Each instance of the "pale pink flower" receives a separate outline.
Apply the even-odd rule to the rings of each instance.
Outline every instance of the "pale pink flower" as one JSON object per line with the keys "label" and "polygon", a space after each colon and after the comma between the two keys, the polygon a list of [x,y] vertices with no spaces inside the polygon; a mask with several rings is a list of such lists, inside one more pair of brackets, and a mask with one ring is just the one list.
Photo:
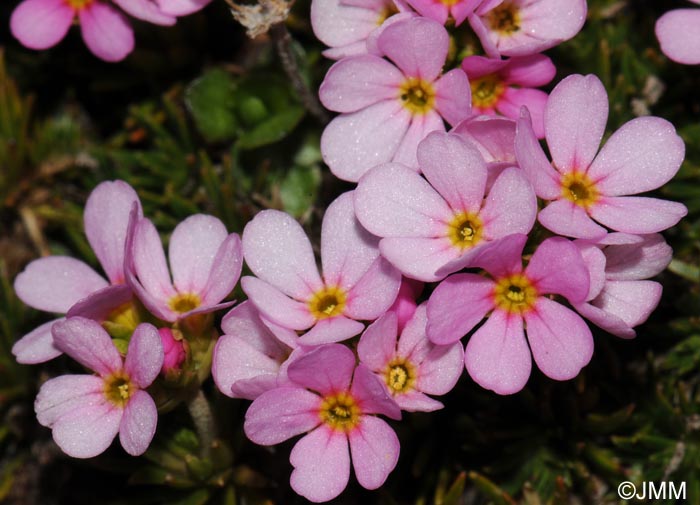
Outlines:
{"label": "pale pink flower", "polygon": [[495,58],[501,55],[510,56],[522,56],[541,52],[575,36],[581,29],[586,19],[587,7],[586,0],[484,0],[469,17],[470,24],[478,36],[485,51],[490,57]]}
{"label": "pale pink flower", "polygon": [[295,330],[309,330],[298,339],[300,344],[311,345],[344,340],[360,333],[365,328],[361,320],[375,320],[393,304],[399,289],[401,276],[380,254],[377,245],[378,239],[361,227],[354,216],[352,191],[339,196],[327,209],[323,219],[321,234],[321,260],[323,277],[319,273],[310,242],[300,225],[288,214],[274,210],[261,211],[245,228],[243,234],[243,249],[246,263],[257,277],[245,277],[240,281],[244,291],[266,319],[281,326]]}
{"label": "pale pink flower", "polygon": [[672,259],[672,249],[659,234],[633,236],[617,233],[610,233],[598,244],[580,240],[575,241],[581,252],[588,268],[591,280],[590,289],[585,302],[574,305],[575,309],[582,315],[601,328],[621,338],[632,338],[636,336],[634,328],[646,320],[659,303],[662,292],[661,284],[647,279],[656,275],[665,269]]}
{"label": "pale pink flower", "polygon": [[[655,31],[661,47],[662,52],[672,60],[678,63],[692,65],[700,64],[700,20],[700,9],[677,9],[667,12],[658,19],[655,26]],[[700,0],[689,0],[694,3],[700,4]]]}
{"label": "pale pink flower", "polygon": [[532,356],[542,372],[549,377],[558,380],[572,379],[590,361],[593,351],[592,332],[578,314],[546,295],[560,295],[573,304],[583,302],[589,292],[589,274],[578,248],[570,241],[560,237],[546,239],[536,250],[525,270],[522,266],[522,251],[528,236],[521,234],[514,234],[490,245],[473,261],[473,265],[484,269],[491,277],[470,273],[454,274],[438,285],[428,302],[428,338],[435,343],[444,345],[455,342],[471,331],[488,315],[486,322],[471,335],[465,349],[465,363],[468,373],[478,384],[499,394],[511,394],[522,390],[530,375]]}
{"label": "pale pink flower", "polygon": [[454,19],[455,26],[459,26],[467,17],[473,13],[475,8],[480,4],[482,0],[406,0],[408,4],[423,16],[430,18],[444,25],[450,16]]}
{"label": "pale pink flower", "polygon": [[132,215],[128,237],[125,262],[127,282],[137,296],[150,312],[162,320],[173,322],[198,314],[207,313],[230,306],[233,302],[221,303],[223,299],[231,293],[239,278],[242,266],[241,242],[237,234],[229,234],[221,221],[213,216],[198,214],[189,217],[177,225],[170,238],[168,253],[170,272],[158,232],[150,220]]}
{"label": "pale pink flower", "polygon": [[[75,19],[79,20],[83,40],[93,54],[106,61],[115,62],[123,59],[133,50],[134,44],[133,30],[124,15],[109,3],[102,0],[24,0],[13,12],[10,22],[12,33],[23,45],[32,49],[46,49],[55,45],[63,39]],[[118,7],[135,18],[159,25],[172,25],[177,21],[174,17],[165,13],[151,0],[112,0]]]}
{"label": "pale pink flower", "polygon": [[76,317],[54,324],[53,331],[56,344],[61,350],[87,368],[95,371],[97,375],[65,375],[49,380],[42,385],[35,402],[35,409],[39,423],[51,429],[56,443],[67,455],[78,458],[87,458],[95,456],[105,451],[118,433],[122,447],[131,455],[138,456],[148,448],[156,430],[157,420],[157,410],[154,401],[145,390],[155,379],[160,372],[163,361],[163,350],[160,337],[155,327],[146,323],[139,325],[132,335],[124,361],[109,336],[99,323],[85,318]]}
{"label": "pale pink flower", "polygon": [[372,233],[382,238],[379,244],[381,254],[406,276],[428,282],[442,279],[445,275],[468,266],[470,260],[488,243],[513,233],[528,233],[534,223],[537,210],[536,197],[523,172],[515,166],[502,171],[486,195],[487,166],[476,147],[455,134],[433,132],[418,147],[419,163],[425,179],[413,170],[398,163],[389,163],[374,168],[362,177],[355,192],[355,211],[359,221]]}
{"label": "pale pink flower", "polygon": [[388,312],[369,326],[360,339],[357,350],[360,361],[375,373],[402,410],[409,411],[434,411],[442,408],[443,404],[427,395],[443,395],[449,392],[456,384],[463,370],[464,357],[462,345],[458,342],[448,345],[435,345],[426,338],[426,303],[422,303],[417,309],[398,337],[399,331],[397,314]]}
{"label": "pale pink flower", "polygon": [[598,239],[607,233],[607,229],[634,234],[656,233],[674,225],[688,212],[683,204],[648,197],[628,196],[653,190],[667,182],[676,174],[684,157],[685,147],[672,124],[662,118],[642,117],[631,120],[613,133],[598,153],[598,149],[604,133],[608,115],[608,98],[601,81],[594,75],[571,75],[560,82],[551,93],[546,106],[544,119],[546,138],[552,160],[551,165],[534,134],[526,110],[518,123],[515,146],[519,165],[527,174],[538,196],[548,203],[538,214],[540,224],[558,234],[577,238]]}
{"label": "pale pink flower", "polygon": [[380,382],[364,364],[355,366],[355,355],[346,347],[339,344],[327,344],[314,349],[292,363],[288,369],[288,375],[293,384],[267,391],[255,400],[246,413],[244,429],[249,439],[261,445],[274,445],[300,434],[308,433],[296,443],[289,457],[294,468],[290,480],[291,487],[299,494],[313,502],[323,502],[333,499],[345,489],[349,480],[351,458],[357,480],[365,489],[375,489],[381,486],[397,463],[400,449],[398,439],[392,428],[374,414],[381,414],[394,419],[401,419],[400,410]]}
{"label": "pale pink flower", "polygon": [[550,58],[541,54],[533,54],[528,56],[516,57],[505,60],[474,56],[469,56],[462,61],[462,68],[469,78],[472,100],[472,110],[473,114],[502,115],[515,120],[519,118],[521,106],[526,106],[530,112],[534,130],[538,138],[544,138],[544,128],[543,117],[547,96],[545,92],[535,88],[546,85],[554,78],[556,70]]}
{"label": "pale pink flower", "polygon": [[223,334],[218,340],[213,353],[212,375],[217,386],[222,393],[232,398],[244,398],[253,400],[266,391],[288,383],[287,368],[293,359],[300,355],[302,351],[297,344],[298,337],[294,331],[280,327],[268,321],[264,321],[255,307],[250,301],[246,301],[230,311],[222,320],[221,327]]}
{"label": "pale pink flower", "polygon": [[170,16],[185,16],[196,12],[207,6],[212,0],[154,0],[161,12],[162,12]]}
{"label": "pale pink flower", "polygon": [[467,77],[461,69],[454,69],[440,76],[448,53],[449,37],[444,27],[433,20],[417,17],[394,23],[384,29],[378,37],[376,43],[378,53],[345,58],[332,66],[320,88],[320,99],[327,108],[342,114],[331,121],[322,134],[321,149],[325,161],[335,175],[343,180],[356,181],[369,169],[381,163],[395,161],[417,169],[416,149],[420,141],[432,131],[445,131],[445,121],[453,126],[470,115],[470,92]]}
{"label": "pale pink flower", "polygon": [[326,57],[337,60],[350,56],[368,53],[367,39],[384,25],[386,21],[411,17],[415,15],[401,0],[312,0],[310,16],[312,28],[316,37],[330,48],[322,52]]}
{"label": "pale pink flower", "polygon": [[[78,315],[99,320],[108,319],[130,302],[132,296],[130,288],[124,284],[123,261],[130,209],[135,205],[137,214],[141,213],[139,198],[133,188],[123,181],[107,181],[98,185],[91,193],[86,203],[84,214],[84,226],[87,239],[107,276],[106,280],[85,263],[73,258],[62,256],[50,256],[32,261],[15,279],[14,288],[17,295],[25,304],[42,311],[61,314]],[[16,342],[11,350],[19,363],[32,364],[49,361],[62,353],[54,344],[51,332],[52,323],[63,319],[57,319],[43,324]]]}

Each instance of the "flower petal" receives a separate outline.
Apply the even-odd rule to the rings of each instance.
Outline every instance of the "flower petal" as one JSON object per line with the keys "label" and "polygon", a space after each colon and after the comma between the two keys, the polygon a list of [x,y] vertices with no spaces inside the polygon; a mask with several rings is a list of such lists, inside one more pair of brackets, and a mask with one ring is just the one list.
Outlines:
{"label": "flower petal", "polygon": [[162,340],[155,326],[148,323],[142,323],[137,326],[132,335],[129,344],[125,361],[124,368],[129,376],[140,388],[144,389],[152,384],[158,375],[163,365],[164,355]]}
{"label": "flower petal", "polygon": [[611,229],[627,233],[642,234],[656,233],[667,229],[677,224],[687,213],[687,209],[683,204],[654,198],[628,196],[630,197],[606,197],[591,207],[590,212],[591,216],[597,221]]}
{"label": "flower petal", "polygon": [[131,251],[126,253],[132,258],[133,270],[143,288],[156,301],[166,305],[169,299],[177,294],[171,282],[169,272],[160,238],[154,224],[148,219],[139,219],[135,226],[131,246]]}
{"label": "flower petal", "polygon": [[303,301],[323,286],[309,240],[299,223],[286,213],[275,210],[267,210],[258,213],[246,226],[243,232],[243,251],[246,263],[256,276],[274,286],[287,295]]}
{"label": "flower petal", "polygon": [[122,284],[117,285],[111,285],[93,293],[75,304],[68,311],[66,315],[69,318],[78,316],[83,317],[101,322],[109,318],[115,311],[126,304],[131,303],[134,298],[130,286]]}
{"label": "flower petal", "polygon": [[576,304],[574,307],[579,314],[600,328],[620,338],[631,339],[636,336],[635,330],[628,326],[622,319],[595,306],[590,303]]}
{"label": "flower petal", "polygon": [[400,444],[397,436],[393,429],[384,421],[372,416],[363,416],[360,425],[348,434],[353,466],[358,481],[364,488],[372,490],[380,487],[397,464],[399,456]]}
{"label": "flower petal", "polygon": [[461,249],[455,248],[447,238],[395,238],[391,237],[380,240],[380,249],[382,254],[391,264],[408,277],[426,282],[432,282],[441,280],[448,274],[462,268],[444,268],[459,257]]}
{"label": "flower petal", "polygon": [[398,332],[398,319],[396,313],[388,312],[368,326],[360,338],[357,348],[358,356],[361,362],[368,366],[371,370],[378,372],[382,371],[395,355]]}
{"label": "flower petal", "polygon": [[289,298],[283,293],[266,282],[256,278],[247,276],[241,279],[241,287],[250,300],[263,315],[271,321],[281,326],[295,330],[303,330],[313,326],[315,319],[311,314],[308,305]]}
{"label": "flower petal", "polygon": [[524,88],[507,88],[496,105],[496,110],[501,114],[512,119],[517,120],[520,115],[520,111],[523,106],[530,112],[533,130],[538,139],[544,138],[544,110],[549,96],[544,92],[538,89]]}
{"label": "flower petal", "polygon": [[202,291],[202,305],[211,305],[216,304],[222,300],[231,293],[238,281],[242,270],[243,258],[242,246],[240,237],[236,234],[230,234],[219,247],[210,270],[208,279]]}
{"label": "flower petal", "polygon": [[575,377],[590,360],[593,353],[593,341],[591,331],[584,321],[577,314],[560,304],[545,297],[540,297],[533,311],[528,312],[524,316],[527,328],[527,336],[533,356],[540,370],[549,377],[558,380],[567,380]]}
{"label": "flower petal", "polygon": [[40,424],[47,427],[51,427],[63,416],[72,412],[76,407],[99,404],[105,402],[104,389],[104,381],[99,377],[92,375],[62,375],[46,381],[42,385],[34,403],[34,408],[37,415],[37,419]]}
{"label": "flower petal", "polygon": [[512,316],[503,311],[498,310],[493,312],[484,325],[471,336],[465,350],[464,359],[467,371],[474,381],[483,387],[502,395],[508,395],[520,391],[528,381],[531,372],[532,362],[530,351],[524,336],[523,321],[519,316]]}
{"label": "flower petal", "polygon": [[489,116],[474,116],[459,123],[451,132],[459,135],[468,140],[476,146],[487,163],[506,163],[513,166],[517,164],[514,151],[514,144],[516,128],[515,122],[509,119]]}
{"label": "flower petal", "polygon": [[444,74],[434,83],[435,93],[435,107],[440,116],[451,125],[456,125],[461,121],[467,119],[471,114],[471,90],[467,76],[461,69],[453,69]]}
{"label": "flower petal", "polygon": [[401,274],[385,259],[380,257],[375,260],[367,271],[356,283],[348,294],[344,315],[357,320],[373,320],[379,317],[391,307],[397,297],[401,282]]}
{"label": "flower petal", "polygon": [[525,56],[510,58],[501,75],[506,82],[516,84],[521,87],[530,88],[545,86],[556,76],[556,68],[550,58],[543,54],[537,53]]}
{"label": "flower petal", "polygon": [[[584,208],[564,198],[550,202],[538,215],[538,221],[547,229],[557,234],[577,238],[582,238],[592,240],[598,240],[606,235],[607,230],[599,225],[589,216]],[[590,213],[593,214],[593,208]]]}
{"label": "flower petal", "polygon": [[561,193],[560,176],[553,168],[545,155],[534,131],[529,111],[524,107],[517,122],[517,128],[514,143],[515,154],[519,165],[526,174],[538,197],[549,200],[556,198]]}
{"label": "flower petal", "polygon": [[340,115],[332,120],[324,129],[321,139],[321,151],[324,161],[335,176],[343,180],[355,182],[368,170],[377,165],[391,161],[399,148],[411,122],[411,113],[397,100],[385,100],[353,113]]}
{"label": "flower petal", "polygon": [[65,319],[61,318],[44,323],[16,341],[12,348],[12,353],[19,364],[36,364],[48,361],[62,354],[62,351],[57,348],[54,344],[51,329],[55,322],[63,321]]}
{"label": "flower petal", "polygon": [[433,292],[428,302],[427,311],[428,318],[427,335],[431,342],[438,344],[450,344],[458,341],[478,324],[494,306],[493,294],[494,284],[491,280],[475,274],[455,274],[442,281]]}
{"label": "flower petal", "polygon": [[68,31],[75,16],[75,11],[63,0],[25,0],[17,6],[13,12],[10,21],[10,27],[13,35],[26,47],[37,50],[46,49],[53,46],[62,40]]}
{"label": "flower petal", "polygon": [[298,341],[301,345],[313,346],[343,341],[360,334],[364,329],[364,324],[358,321],[342,316],[337,316],[331,318],[319,320],[311,329],[300,337]]}
{"label": "flower petal", "polygon": [[409,127],[393,157],[393,161],[397,162],[418,170],[419,164],[417,158],[417,150],[418,146],[426,137],[430,132],[445,132],[445,126],[441,117],[436,111],[432,110],[424,114],[420,115],[415,115],[411,118]]}
{"label": "flower petal", "polygon": [[246,412],[244,428],[247,437],[255,443],[262,445],[273,445],[310,430],[317,426],[321,421],[319,414],[321,399],[318,395],[301,388],[284,386],[266,392],[255,399]]}
{"label": "flower petal", "polygon": [[123,59],[134,49],[134,37],[132,29],[125,17],[110,5],[96,1],[79,11],[79,16],[83,40],[94,55],[108,62],[115,62]]}
{"label": "flower petal", "polygon": [[657,234],[644,235],[641,243],[632,244],[612,245],[607,247],[604,252],[606,259],[606,277],[611,280],[638,280],[652,277],[663,271],[671,261],[673,252],[672,248],[667,244],[662,236]]}
{"label": "flower petal", "polygon": [[118,432],[123,411],[105,400],[98,404],[87,403],[76,403],[71,411],[57,419],[53,426],[53,439],[63,452],[74,458],[88,458],[96,456],[105,451],[111,444]]}
{"label": "flower petal", "polygon": [[[238,381],[261,378],[268,379],[270,383],[274,384],[280,367],[280,363],[257,348],[243,336],[231,335],[222,335],[218,340],[213,353],[212,366],[212,375],[217,386],[224,395],[234,398],[239,397],[231,389],[232,385]],[[243,396],[247,399],[254,400],[258,395],[252,397]]]}
{"label": "flower petal", "polygon": [[589,293],[590,279],[589,273],[580,250],[572,241],[559,237],[551,237],[542,242],[533,255],[525,271],[526,276],[536,285],[539,294],[558,294],[565,297],[572,303],[580,303],[584,301]]}
{"label": "flower petal", "polygon": [[419,372],[416,383],[416,389],[432,395],[442,395],[446,394],[454,388],[462,373],[464,365],[464,351],[463,346],[458,341],[453,344],[443,346],[439,345],[431,346],[430,351],[420,365]]}
{"label": "flower petal", "polygon": [[347,438],[344,432],[335,430],[322,426],[302,438],[293,448],[290,455],[290,461],[294,468],[290,478],[290,485],[295,492],[313,502],[325,502],[337,497],[346,487],[349,479],[350,471],[350,458]]}
{"label": "flower petal", "polygon": [[674,9],[661,16],[656,22],[655,31],[663,52],[671,59],[676,62],[689,65],[694,65],[700,63],[700,34],[696,28],[700,22],[700,11],[696,9]]}
{"label": "flower petal", "polygon": [[157,409],[154,401],[148,393],[142,390],[138,390],[130,398],[125,408],[119,427],[119,435],[121,444],[127,453],[133,456],[139,456],[145,452],[150,444],[156,431],[158,416]]}
{"label": "flower petal", "polygon": [[159,9],[156,3],[150,0],[114,0],[114,3],[131,16],[138,19],[157,25],[167,26],[171,26],[175,24],[177,20],[174,16],[165,14]]}
{"label": "flower petal", "polygon": [[377,28],[381,13],[383,2],[377,2],[377,8],[366,6],[360,7],[347,4],[341,0],[315,0],[311,2],[310,19],[313,31],[316,37],[326,45],[336,49],[360,41],[364,47],[365,40],[370,33]]}
{"label": "flower petal", "polygon": [[57,256],[49,256],[31,261],[16,278],[14,284],[14,289],[18,297],[26,304],[32,307],[46,312],[65,313],[77,302],[108,285],[106,281],[90,267],[81,261],[69,257]]}
{"label": "flower petal", "polygon": [[487,243],[481,247],[475,257],[470,261],[470,265],[474,267],[479,267],[485,270],[495,278],[503,277],[514,273],[518,273],[522,271],[522,253],[527,239],[527,235],[518,233],[505,236]]}
{"label": "flower petal", "polygon": [[555,167],[563,174],[574,170],[585,171],[594,159],[604,133],[608,115],[608,97],[603,84],[597,76],[590,74],[586,76],[578,75],[571,75],[562,80],[550,94],[545,111],[545,131],[548,145]]}
{"label": "flower petal", "polygon": [[645,322],[658,304],[662,293],[662,286],[658,282],[643,280],[637,281],[608,281],[598,297],[590,303],[601,310],[618,317],[630,327],[634,327]]}
{"label": "flower petal", "polygon": [[341,344],[328,344],[317,347],[295,360],[289,367],[287,372],[289,379],[299,385],[318,392],[323,395],[327,395],[346,390],[349,388],[355,366],[355,356],[349,348]]}
{"label": "flower petal", "polygon": [[[221,328],[224,335],[234,336],[246,342],[255,349],[264,354],[277,359],[282,360],[287,353],[285,344],[278,340],[277,336],[267,324],[262,320],[258,311],[251,301],[247,300],[242,303],[231,310],[223,317],[221,324]],[[276,331],[285,331],[284,329],[277,327]]]}
{"label": "flower petal", "polygon": [[388,392],[385,386],[375,374],[371,372],[367,366],[361,363],[355,369],[351,391],[352,396],[358,401],[361,410],[363,414],[381,414],[393,419],[397,420],[401,419],[400,409]]}
{"label": "flower petal", "polygon": [[98,322],[80,317],[74,317],[67,320],[54,323],[52,330],[55,346],[87,368],[93,370],[103,377],[122,369],[122,359],[111,338]]}
{"label": "flower petal", "polygon": [[537,198],[533,189],[522,170],[515,167],[511,167],[504,170],[496,179],[485,200],[483,208],[479,215],[483,222],[483,232],[486,239],[491,240],[515,233],[529,233],[536,220],[537,210]]}
{"label": "flower petal", "polygon": [[209,4],[212,0],[156,0],[160,8],[161,12],[168,15],[177,17],[189,15],[200,10]]}

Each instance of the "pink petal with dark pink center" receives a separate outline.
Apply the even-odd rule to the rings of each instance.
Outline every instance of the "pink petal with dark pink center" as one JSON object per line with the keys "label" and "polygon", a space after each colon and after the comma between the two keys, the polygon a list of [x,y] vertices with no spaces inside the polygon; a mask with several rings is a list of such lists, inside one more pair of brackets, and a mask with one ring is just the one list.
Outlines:
{"label": "pink petal with dark pink center", "polygon": [[146,451],[152,440],[156,430],[158,415],[156,406],[154,401],[149,394],[144,391],[140,390],[134,393],[129,399],[124,411],[119,428],[119,435],[121,444],[127,453],[133,456],[138,456],[142,454]]}
{"label": "pink petal with dark pink center", "polygon": [[116,62],[125,58],[134,49],[134,37],[132,29],[125,17],[110,5],[96,0],[78,12],[83,40],[93,54],[102,59],[109,62]]}
{"label": "pink petal with dark pink center", "polygon": [[52,330],[55,346],[87,368],[93,370],[104,377],[122,369],[122,359],[111,338],[98,322],[79,317],[75,317],[70,319],[54,323]]}
{"label": "pink petal with dark pink center", "polygon": [[384,420],[371,416],[363,416],[359,426],[348,434],[353,466],[358,481],[364,488],[372,490],[380,487],[397,464],[399,456],[400,444],[395,432]]}
{"label": "pink petal with dark pink center", "polygon": [[456,274],[449,277],[439,284],[428,301],[427,310],[428,321],[427,330],[427,337],[434,343],[443,345],[456,342],[474,328],[494,306],[493,292],[494,284],[491,280],[475,274]]}
{"label": "pink petal with dark pink center", "polygon": [[687,209],[683,204],[654,198],[629,196],[631,197],[605,197],[591,207],[590,211],[591,217],[602,224],[614,230],[628,233],[645,234],[660,232],[677,224],[687,213]]}
{"label": "pink petal with dark pink center", "polygon": [[52,47],[63,39],[68,31],[75,16],[75,10],[68,5],[64,0],[25,0],[16,7],[10,18],[10,27],[13,35],[26,47],[39,50]]}
{"label": "pink petal with dark pink center", "polygon": [[49,256],[31,261],[16,278],[14,284],[14,289],[18,297],[26,304],[34,308],[48,312],[61,313],[66,313],[73,304],[108,285],[106,281],[90,267],[81,261],[69,257],[57,256]]}
{"label": "pink petal with dark pink center", "polygon": [[589,273],[579,248],[571,241],[560,237],[551,237],[542,242],[533,255],[525,271],[526,276],[535,284],[539,294],[558,294],[565,297],[572,303],[580,303],[584,301],[589,293],[590,279]]}
{"label": "pink petal with dark pink center", "polygon": [[560,81],[550,94],[545,111],[544,119],[547,142],[555,167],[562,173],[568,173],[575,170],[585,171],[594,159],[604,133],[608,115],[608,99],[606,91],[600,79],[594,75],[590,74],[586,76],[578,75],[571,75]]}
{"label": "pink petal with dark pink center", "polygon": [[344,113],[356,112],[380,101],[391,99],[397,99],[400,93],[399,89],[405,78],[401,71],[387,61],[377,56],[366,54],[342,59],[334,64],[327,73],[319,89],[319,98],[323,105],[332,111]]}
{"label": "pink petal with dark pink center", "polygon": [[396,23],[384,29],[378,40],[378,46],[382,53],[391,60],[409,77],[417,77],[429,82],[434,81],[440,73],[446,59],[449,45],[449,37],[447,32],[441,24],[428,18],[417,17]]}
{"label": "pink petal with dark pink center", "polygon": [[591,165],[587,174],[596,183],[596,189],[606,196],[617,196],[641,193],[655,189],[666,183],[677,173],[685,154],[685,146],[672,124],[662,118],[654,117],[640,117],[629,121],[611,135]]}
{"label": "pink petal with dark pink center", "polygon": [[529,379],[532,363],[530,352],[524,336],[523,323],[521,316],[510,315],[502,310],[495,310],[484,325],[471,336],[465,350],[464,357],[466,368],[473,380],[483,387],[502,395],[512,394],[521,390]]}
{"label": "pink petal with dark pink center", "polygon": [[558,380],[567,380],[575,377],[590,360],[593,353],[593,341],[591,332],[587,325],[577,314],[560,304],[545,297],[539,297],[535,309],[524,314],[527,330],[527,336],[533,356],[540,370],[549,377]]}
{"label": "pink petal with dark pink center", "polygon": [[337,497],[346,487],[349,479],[350,471],[350,459],[347,436],[344,432],[321,426],[301,439],[293,448],[290,455],[290,461],[294,469],[290,478],[290,485],[295,492],[313,502],[325,502]]}
{"label": "pink petal with dark pink center", "polygon": [[320,424],[319,409],[322,400],[319,396],[302,388],[287,386],[283,386],[265,392],[255,399],[246,412],[244,428],[247,437],[255,443],[262,445],[274,445],[300,434],[307,432]]}

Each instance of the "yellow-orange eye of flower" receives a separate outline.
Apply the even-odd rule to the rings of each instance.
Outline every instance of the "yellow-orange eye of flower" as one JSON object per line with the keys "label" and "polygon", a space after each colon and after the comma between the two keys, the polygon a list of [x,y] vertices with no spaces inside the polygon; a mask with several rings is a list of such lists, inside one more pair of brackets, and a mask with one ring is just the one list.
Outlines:
{"label": "yellow-orange eye of flower", "polygon": [[584,172],[570,172],[562,177],[561,183],[562,189],[562,196],[572,202],[582,207],[587,208],[596,202],[599,197],[599,193],[593,181]]}
{"label": "yellow-orange eye of flower", "polygon": [[359,424],[361,411],[357,403],[349,393],[345,392],[341,392],[324,398],[319,411],[319,415],[322,421],[334,429],[347,432],[351,430]]}
{"label": "yellow-orange eye of flower", "polygon": [[131,381],[126,373],[120,371],[106,378],[104,384],[104,393],[107,400],[118,407],[123,408],[128,402],[131,396],[137,391],[137,387]]}
{"label": "yellow-orange eye of flower", "polygon": [[430,111],[434,108],[435,98],[435,91],[431,83],[417,78],[411,77],[402,84],[399,90],[399,97],[405,107],[414,114],[424,114]]}
{"label": "yellow-orange eye of flower", "polygon": [[312,315],[317,319],[324,319],[336,316],[342,314],[345,308],[347,297],[345,291],[338,287],[325,287],[314,294],[309,302],[309,309]]}
{"label": "yellow-orange eye of flower", "polygon": [[524,274],[514,274],[497,281],[494,291],[494,300],[496,307],[507,312],[521,315],[531,310],[534,306],[537,300],[538,292],[536,288]]}
{"label": "yellow-orange eye of flower", "polygon": [[521,17],[519,8],[512,1],[505,1],[490,11],[486,16],[487,22],[491,29],[503,35],[511,35],[519,31],[521,27]]}
{"label": "yellow-orange eye of flower", "polygon": [[472,102],[474,107],[485,108],[492,108],[496,105],[506,89],[505,84],[496,75],[487,75],[470,81],[472,97]]}
{"label": "yellow-orange eye of flower", "polygon": [[397,394],[404,393],[414,388],[416,378],[415,367],[409,362],[402,358],[398,358],[391,361],[387,366],[384,373],[384,379],[392,394]]}
{"label": "yellow-orange eye of flower", "polygon": [[458,212],[448,225],[447,235],[453,245],[463,250],[471,248],[481,242],[483,231],[483,224],[477,213],[468,212]]}

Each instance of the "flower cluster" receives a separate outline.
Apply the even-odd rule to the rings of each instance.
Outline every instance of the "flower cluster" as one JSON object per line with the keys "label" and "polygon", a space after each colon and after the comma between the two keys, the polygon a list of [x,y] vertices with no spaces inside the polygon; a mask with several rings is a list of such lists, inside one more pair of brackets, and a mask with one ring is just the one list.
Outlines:
{"label": "flower cluster", "polygon": [[158,25],[169,26],[176,24],[177,17],[192,14],[205,6],[212,0],[111,0],[24,0],[13,12],[10,23],[12,34],[26,47],[39,50],[50,48],[62,40],[75,20],[79,22],[83,40],[93,54],[106,61],[115,62],[123,59],[134,49],[134,34],[125,14],[139,20]]}

